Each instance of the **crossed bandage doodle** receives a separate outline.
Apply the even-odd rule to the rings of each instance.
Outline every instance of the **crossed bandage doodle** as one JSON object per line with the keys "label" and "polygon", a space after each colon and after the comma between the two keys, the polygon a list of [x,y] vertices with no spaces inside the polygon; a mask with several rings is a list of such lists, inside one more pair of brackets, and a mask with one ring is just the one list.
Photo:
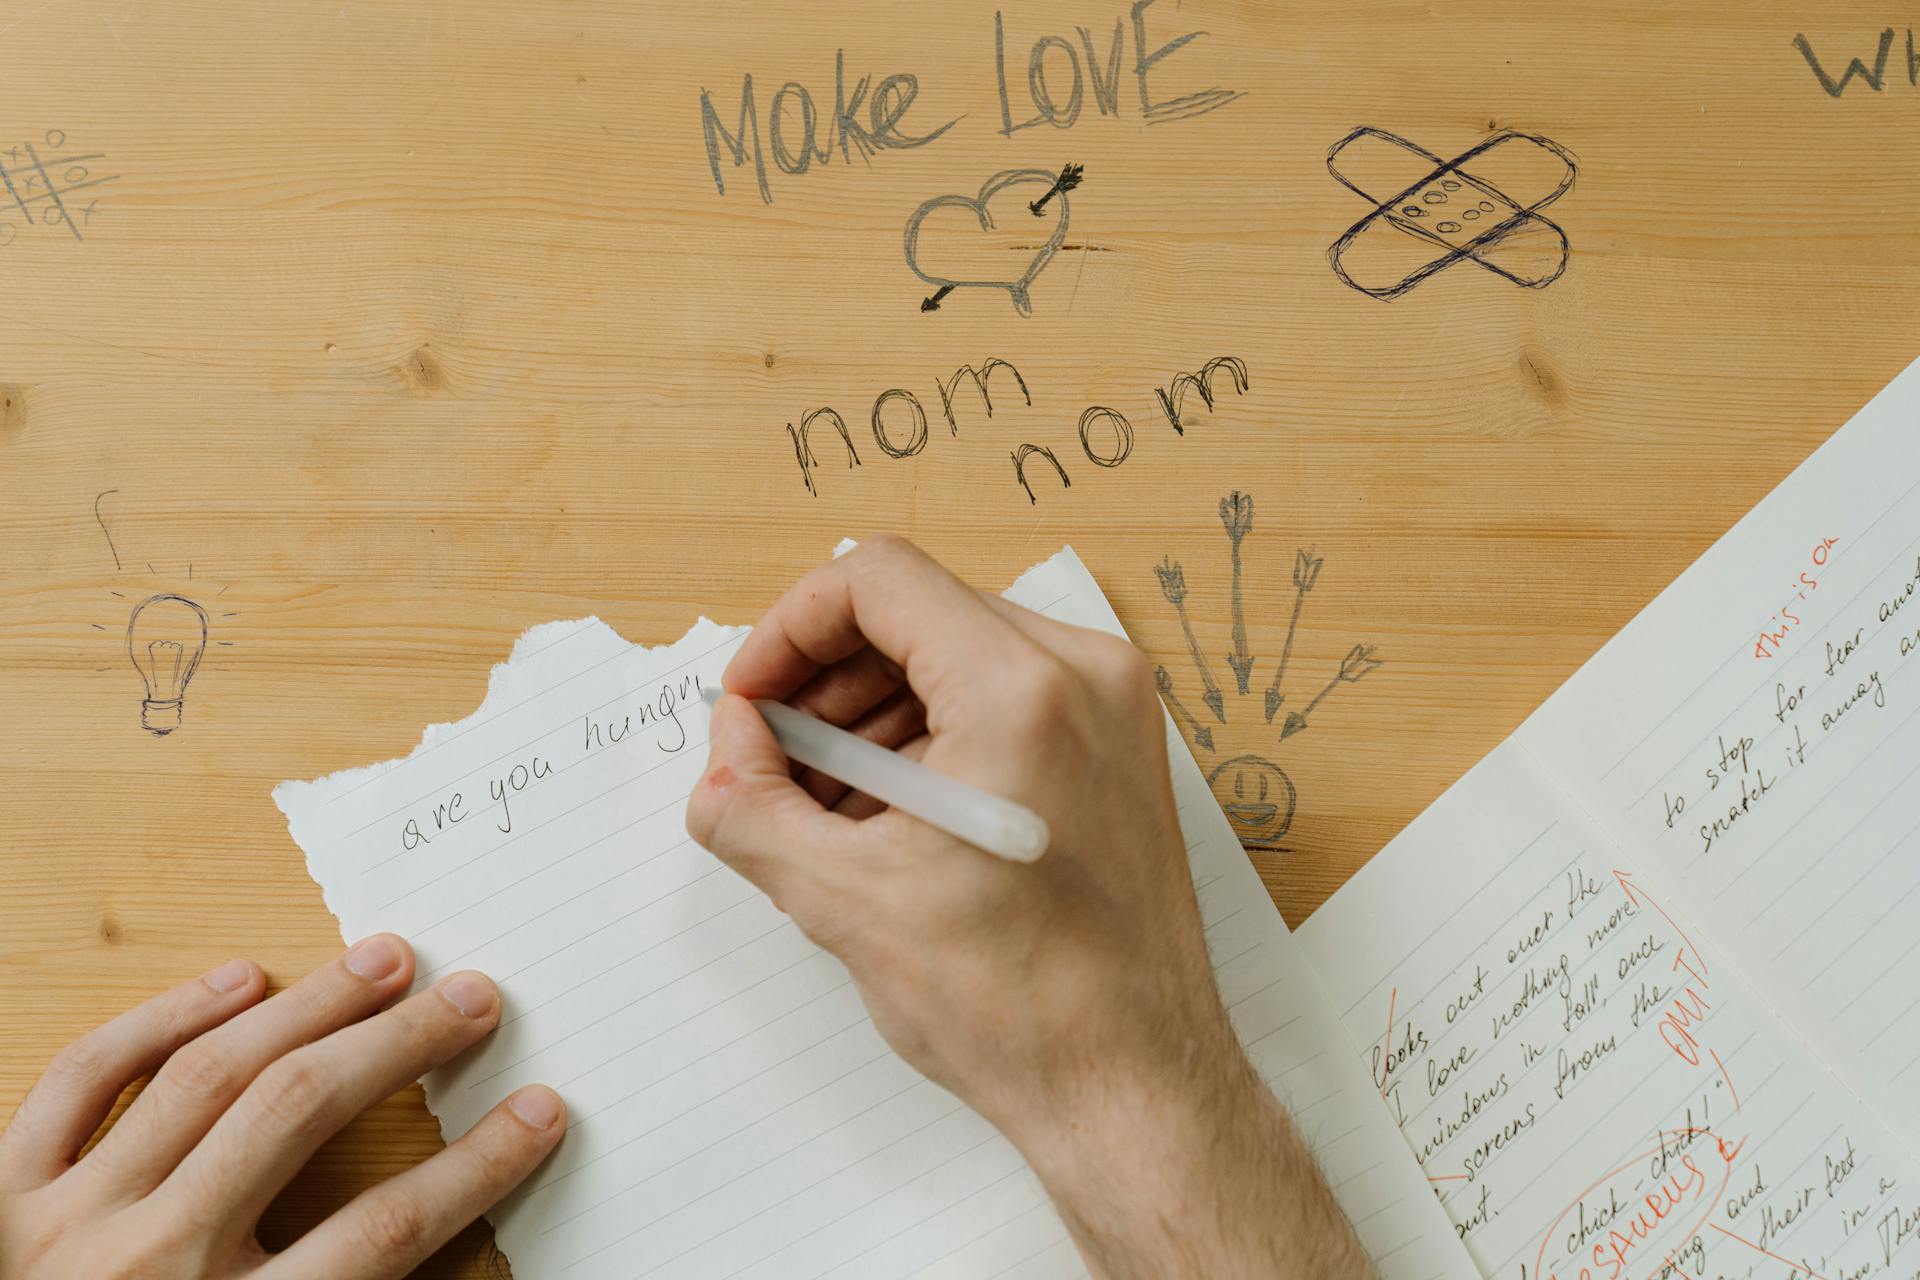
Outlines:
{"label": "crossed bandage doodle", "polygon": [[[1329,249],[1330,265],[1342,283],[1380,300],[1398,297],[1433,275],[1461,261],[1470,261],[1523,287],[1537,289],[1552,283],[1566,270],[1569,245],[1563,229],[1538,211],[1566,194],[1573,187],[1577,171],[1574,155],[1558,144],[1541,136],[1503,129],[1450,161],[1386,130],[1362,126],[1330,148],[1326,165],[1336,180],[1376,206],[1373,211],[1349,228]],[[1532,147],[1556,159],[1564,171],[1556,186],[1524,203],[1473,172],[1466,166],[1502,146]],[[1338,161],[1345,150],[1362,140],[1391,144],[1420,162],[1420,177],[1385,200],[1367,191],[1341,171]],[[1349,270],[1350,249],[1365,236],[1383,236],[1395,231],[1428,243],[1438,254],[1404,275],[1394,266],[1383,282],[1363,283]]]}

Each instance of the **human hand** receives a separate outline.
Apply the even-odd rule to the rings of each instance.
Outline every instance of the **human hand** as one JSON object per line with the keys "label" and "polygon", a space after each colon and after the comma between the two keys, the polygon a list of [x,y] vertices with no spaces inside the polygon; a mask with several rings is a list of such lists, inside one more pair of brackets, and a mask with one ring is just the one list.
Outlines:
{"label": "human hand", "polygon": [[[1123,639],[1055,622],[967,587],[908,542],[875,538],[805,577],[771,608],[728,666],[712,723],[709,767],[688,802],[689,833],[767,892],[811,938],[843,959],[881,1033],[905,1059],[989,1118],[1020,1148],[1045,1182],[1096,1275],[1363,1275],[1365,1263],[1283,1111],[1253,1071],[1231,1028],[1214,981],[1172,794],[1163,717],[1147,659]],[[1031,807],[1049,823],[1053,844],[1037,864],[1007,863],[812,772],[795,772],[747,698],[775,698],[920,758],[934,769]]]}
{"label": "human hand", "polygon": [[[1147,660],[1125,640],[1055,622],[969,589],[909,543],[871,540],[803,579],[764,616],[722,677],[730,696],[716,706],[709,769],[691,798],[687,825],[696,839],[762,886],[805,932],[847,962],[881,1031],[901,1054],[1012,1133],[1055,1124],[1111,1088],[1155,1089],[1232,1044],[1210,969],[1176,818],[1158,704]],[[920,757],[930,768],[1030,806],[1050,824],[1051,851],[1032,867],[1010,864],[814,774],[798,777],[746,698],[776,698]]]}
{"label": "human hand", "polygon": [[[254,1236],[262,1212],[324,1140],[364,1110],[481,1040],[497,1024],[501,1005],[493,983],[479,973],[459,972],[394,1005],[414,978],[414,956],[402,939],[373,935],[274,998],[263,1000],[266,976],[252,961],[236,960],[147,1002],[71,1043],[55,1059],[0,1134],[0,1275],[10,1280],[141,1277],[367,1280],[402,1276],[526,1177],[558,1142],[565,1128],[561,1099],[543,1086],[527,1086],[508,1098],[444,1151],[354,1199],[282,1253],[268,1256]],[[80,1153],[129,1083],[158,1074],[84,1158]]]}

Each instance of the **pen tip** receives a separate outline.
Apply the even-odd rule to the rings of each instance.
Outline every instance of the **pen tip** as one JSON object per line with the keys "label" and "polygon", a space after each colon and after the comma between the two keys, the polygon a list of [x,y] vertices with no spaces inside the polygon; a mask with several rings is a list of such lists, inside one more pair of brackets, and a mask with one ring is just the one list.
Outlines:
{"label": "pen tip", "polygon": [[702,701],[710,708],[715,707],[723,695],[723,691],[716,687],[703,687],[701,694]]}

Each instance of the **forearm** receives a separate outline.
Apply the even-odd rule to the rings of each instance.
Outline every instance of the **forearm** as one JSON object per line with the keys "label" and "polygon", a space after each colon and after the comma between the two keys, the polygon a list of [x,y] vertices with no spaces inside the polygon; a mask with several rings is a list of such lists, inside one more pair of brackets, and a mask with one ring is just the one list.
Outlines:
{"label": "forearm", "polygon": [[1018,1138],[1070,1230],[1091,1272],[1104,1280],[1152,1280],[1203,1275],[1211,1280],[1364,1280],[1372,1275],[1368,1261],[1284,1108],[1253,1072],[1236,1045],[1226,1059],[1194,1078],[1167,1082],[1164,1088],[1112,1087],[1081,1116]]}

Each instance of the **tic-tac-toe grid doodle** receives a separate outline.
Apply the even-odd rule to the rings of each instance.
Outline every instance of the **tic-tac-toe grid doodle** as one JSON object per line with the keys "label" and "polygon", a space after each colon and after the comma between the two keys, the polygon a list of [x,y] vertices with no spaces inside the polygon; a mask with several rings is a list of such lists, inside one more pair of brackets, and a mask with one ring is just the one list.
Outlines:
{"label": "tic-tac-toe grid doodle", "polygon": [[99,173],[104,153],[81,153],[69,145],[65,131],[49,128],[38,141],[24,141],[8,145],[0,157],[0,248],[34,231],[66,231],[77,241],[85,241],[84,230],[98,211],[98,199],[84,193],[117,179],[119,175]]}

